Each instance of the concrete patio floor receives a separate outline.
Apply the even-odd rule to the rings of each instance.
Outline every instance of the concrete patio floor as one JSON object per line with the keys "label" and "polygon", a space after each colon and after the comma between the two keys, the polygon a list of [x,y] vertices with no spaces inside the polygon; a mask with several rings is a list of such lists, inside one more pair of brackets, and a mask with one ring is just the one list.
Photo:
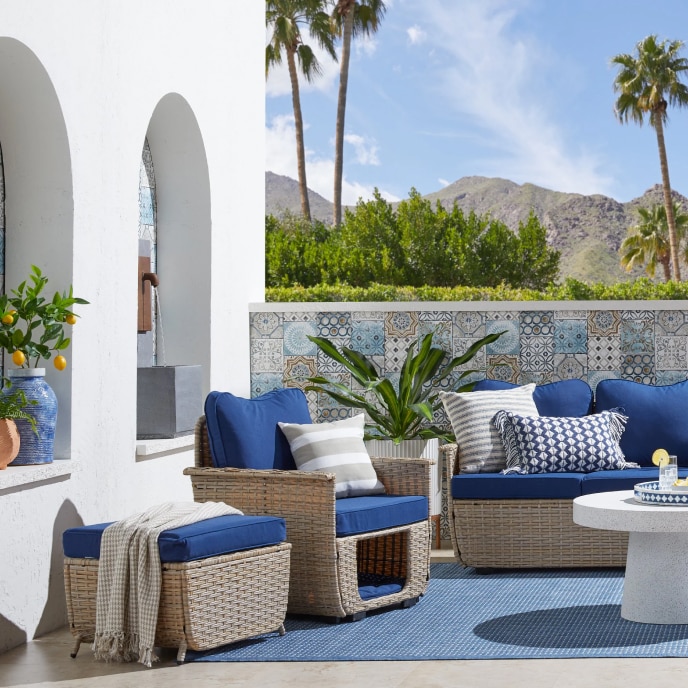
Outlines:
{"label": "concrete patio floor", "polygon": [[[595,659],[372,662],[202,663],[176,665],[176,650],[164,650],[160,660],[151,670],[136,664],[107,664],[93,661],[88,645],[83,645],[76,659],[71,659],[69,654],[73,646],[73,638],[66,627],[0,655],[0,686],[70,688],[156,688],[234,686],[269,688],[310,688],[355,686],[361,688],[437,688],[447,686],[466,688],[545,688],[602,688],[633,685],[653,685],[669,688],[685,686],[687,664],[685,658],[627,659]],[[434,550],[433,561],[451,561],[451,550]]]}

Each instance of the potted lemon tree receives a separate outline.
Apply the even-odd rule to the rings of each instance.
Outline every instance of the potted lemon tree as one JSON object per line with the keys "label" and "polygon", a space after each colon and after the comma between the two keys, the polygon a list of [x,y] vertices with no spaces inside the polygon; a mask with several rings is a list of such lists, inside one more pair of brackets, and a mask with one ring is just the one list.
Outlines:
{"label": "potted lemon tree", "polygon": [[43,293],[49,280],[37,266],[33,265],[28,279],[22,282],[8,294],[0,295],[0,347],[8,353],[15,368],[10,368],[5,372],[12,385],[4,385],[2,393],[5,397],[14,395],[15,400],[23,400],[33,407],[31,412],[35,425],[28,419],[18,415],[15,420],[20,437],[19,452],[11,465],[43,464],[52,462],[57,410],[57,399],[52,389],[45,380],[45,368],[38,366],[41,361],[53,358],[53,366],[61,372],[68,366],[64,353],[72,340],[66,334],[66,327],[74,325],[78,317],[72,308],[77,304],[88,304],[86,300],[74,296],[72,286],[67,291],[57,292],[49,300]]}

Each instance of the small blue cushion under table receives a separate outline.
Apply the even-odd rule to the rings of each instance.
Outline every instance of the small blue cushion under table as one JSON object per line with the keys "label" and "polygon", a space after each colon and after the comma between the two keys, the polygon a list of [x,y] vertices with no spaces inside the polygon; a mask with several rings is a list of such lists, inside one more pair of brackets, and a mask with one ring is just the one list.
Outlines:
{"label": "small blue cushion under table", "polygon": [[[158,542],[161,562],[184,562],[198,560],[239,551],[275,545],[286,541],[286,525],[284,519],[272,516],[234,515],[227,515],[209,519],[161,532]],[[111,522],[67,529],[63,534],[63,549],[65,557],[76,558],[99,558],[102,533]]]}
{"label": "small blue cushion under table", "polygon": [[336,500],[336,537],[343,537],[411,524],[428,518],[428,498],[421,496],[370,495],[372,496],[352,497]]}

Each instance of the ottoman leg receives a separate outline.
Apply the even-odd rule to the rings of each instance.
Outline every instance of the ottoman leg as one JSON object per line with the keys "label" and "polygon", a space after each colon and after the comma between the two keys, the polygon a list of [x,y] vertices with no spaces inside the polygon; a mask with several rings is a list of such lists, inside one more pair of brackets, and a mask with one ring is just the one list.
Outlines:
{"label": "ottoman leg", "polygon": [[76,658],[78,652],[81,644],[82,642],[82,638],[81,636],[77,636],[74,646],[70,655],[71,658]]}
{"label": "ottoman leg", "polygon": [[285,629],[284,624],[281,624],[278,630],[280,636],[286,635],[285,634]]}
{"label": "ottoman leg", "polygon": [[176,661],[179,666],[184,662],[187,650],[187,644],[185,640],[182,640],[179,646]]}

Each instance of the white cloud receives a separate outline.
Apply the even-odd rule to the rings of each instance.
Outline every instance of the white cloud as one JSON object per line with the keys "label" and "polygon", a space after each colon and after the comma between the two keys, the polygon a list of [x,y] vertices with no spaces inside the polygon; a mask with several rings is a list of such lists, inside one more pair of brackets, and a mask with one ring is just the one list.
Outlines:
{"label": "white cloud", "polygon": [[424,43],[427,39],[427,33],[417,25],[415,25],[407,29],[407,33],[409,40],[412,45],[418,45]]}
{"label": "white cloud", "polygon": [[613,181],[600,172],[600,160],[585,151],[572,150],[546,101],[552,89],[547,87],[547,80],[556,78],[556,74],[546,72],[553,56],[543,54],[544,48],[533,36],[515,34],[512,25],[518,12],[528,5],[528,0],[466,0],[461,3],[425,0],[423,14],[430,41],[444,59],[437,69],[440,79],[438,89],[451,107],[465,117],[458,126],[472,127],[489,141],[494,154],[484,160],[483,174],[530,182],[558,190],[585,193],[608,193]]}
{"label": "white cloud", "polygon": [[369,165],[380,166],[380,161],[378,155],[378,149],[376,145],[367,141],[363,136],[352,134],[345,134],[344,141],[354,147],[356,162],[362,165]]}
{"label": "white cloud", "polygon": [[[266,153],[265,170],[298,179],[294,123],[293,115],[280,115],[273,118],[266,126],[265,134],[266,140]],[[330,201],[333,201],[334,163],[333,158],[320,156],[306,145],[306,174],[308,187]],[[373,198],[374,187],[349,180],[344,176],[342,187],[342,200],[344,205],[355,205],[359,198],[369,200]],[[365,156],[377,158],[377,150],[369,147],[364,140],[361,149]],[[398,197],[380,188],[381,195],[389,201],[399,201]],[[368,162],[367,164],[380,164]]]}
{"label": "white cloud", "polygon": [[357,56],[371,57],[377,50],[378,44],[375,38],[371,35],[364,35],[356,38],[353,42],[353,46]]}
{"label": "white cloud", "polygon": [[443,188],[449,186],[452,182],[442,178],[438,178],[438,181]]}

